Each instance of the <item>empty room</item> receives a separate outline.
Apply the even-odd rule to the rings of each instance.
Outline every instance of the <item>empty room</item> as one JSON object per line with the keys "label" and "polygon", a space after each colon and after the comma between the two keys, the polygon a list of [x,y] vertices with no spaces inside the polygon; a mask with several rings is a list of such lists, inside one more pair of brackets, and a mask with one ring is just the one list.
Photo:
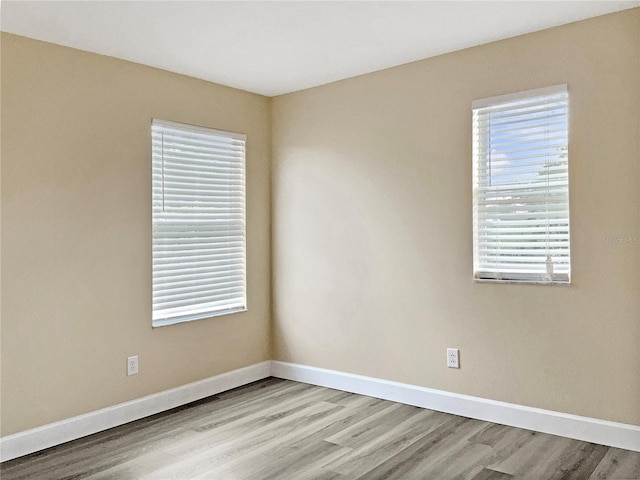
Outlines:
{"label": "empty room", "polygon": [[0,477],[4,480],[31,479],[218,480],[314,479],[487,480],[640,480],[640,1],[235,1],[1,1],[0,194]]}

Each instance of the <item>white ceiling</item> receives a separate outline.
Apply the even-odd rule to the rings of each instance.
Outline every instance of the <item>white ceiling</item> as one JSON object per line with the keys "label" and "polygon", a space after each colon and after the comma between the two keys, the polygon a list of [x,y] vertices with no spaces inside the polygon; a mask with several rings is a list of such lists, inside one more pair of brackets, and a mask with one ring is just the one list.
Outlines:
{"label": "white ceiling", "polygon": [[2,0],[0,28],[7,32],[128,60],[261,94],[273,96],[307,88],[468,47],[638,6],[640,0],[626,1],[392,1],[380,2],[358,1],[221,2],[215,1],[16,1]]}

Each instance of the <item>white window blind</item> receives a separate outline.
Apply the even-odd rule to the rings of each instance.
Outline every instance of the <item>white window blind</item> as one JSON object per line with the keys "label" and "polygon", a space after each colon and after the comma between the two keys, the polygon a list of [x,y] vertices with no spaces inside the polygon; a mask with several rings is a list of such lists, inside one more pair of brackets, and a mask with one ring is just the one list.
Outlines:
{"label": "white window blind", "polygon": [[245,211],[245,135],[154,119],[152,125],[153,285],[153,326],[159,326],[246,310]]}
{"label": "white window blind", "polygon": [[569,182],[568,173],[568,92],[565,84],[525,92],[480,100],[473,102],[473,159],[474,175],[473,210],[474,232],[474,278],[478,280],[511,281],[551,283],[568,283],[570,278]]}

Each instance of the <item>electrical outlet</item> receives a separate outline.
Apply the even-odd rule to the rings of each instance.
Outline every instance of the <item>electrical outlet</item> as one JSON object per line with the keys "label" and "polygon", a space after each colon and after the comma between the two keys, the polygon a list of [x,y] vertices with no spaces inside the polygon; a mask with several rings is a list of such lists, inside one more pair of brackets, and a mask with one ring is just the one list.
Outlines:
{"label": "electrical outlet", "polygon": [[129,376],[133,375],[138,374],[138,356],[136,355],[137,356],[132,356],[127,358],[127,375]]}
{"label": "electrical outlet", "polygon": [[450,368],[460,368],[459,361],[459,349],[451,348],[447,348],[447,366]]}

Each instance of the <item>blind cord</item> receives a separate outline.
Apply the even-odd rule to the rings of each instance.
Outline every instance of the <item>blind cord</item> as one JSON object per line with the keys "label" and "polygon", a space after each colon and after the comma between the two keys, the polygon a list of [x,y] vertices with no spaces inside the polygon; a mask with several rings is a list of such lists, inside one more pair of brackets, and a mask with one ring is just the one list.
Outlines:
{"label": "blind cord", "polygon": [[164,158],[164,133],[162,133],[161,136],[161,168],[162,200],[162,212],[165,213],[165,176],[164,169],[165,165]]}
{"label": "blind cord", "polygon": [[[493,110],[489,108],[488,115],[488,137],[489,141],[485,143],[485,149],[488,145],[488,169],[489,187],[493,187],[493,176],[492,151],[491,147],[493,143],[491,129],[492,131],[492,116]],[[502,256],[501,251],[501,243],[502,239],[501,230],[500,226],[498,226],[497,233],[498,238],[497,245],[497,249],[494,260],[494,264],[496,267],[496,271]],[[501,273],[498,273],[498,277],[501,278]]]}
{"label": "blind cord", "polygon": [[[553,280],[553,261],[550,252],[550,230],[549,207],[550,185],[550,171],[549,154],[548,149],[545,149],[545,159],[546,181],[546,191],[545,195],[546,217],[546,268],[547,280]],[[545,101],[546,118],[545,133],[545,144],[548,145],[549,125],[549,112],[547,106],[548,101]]]}

